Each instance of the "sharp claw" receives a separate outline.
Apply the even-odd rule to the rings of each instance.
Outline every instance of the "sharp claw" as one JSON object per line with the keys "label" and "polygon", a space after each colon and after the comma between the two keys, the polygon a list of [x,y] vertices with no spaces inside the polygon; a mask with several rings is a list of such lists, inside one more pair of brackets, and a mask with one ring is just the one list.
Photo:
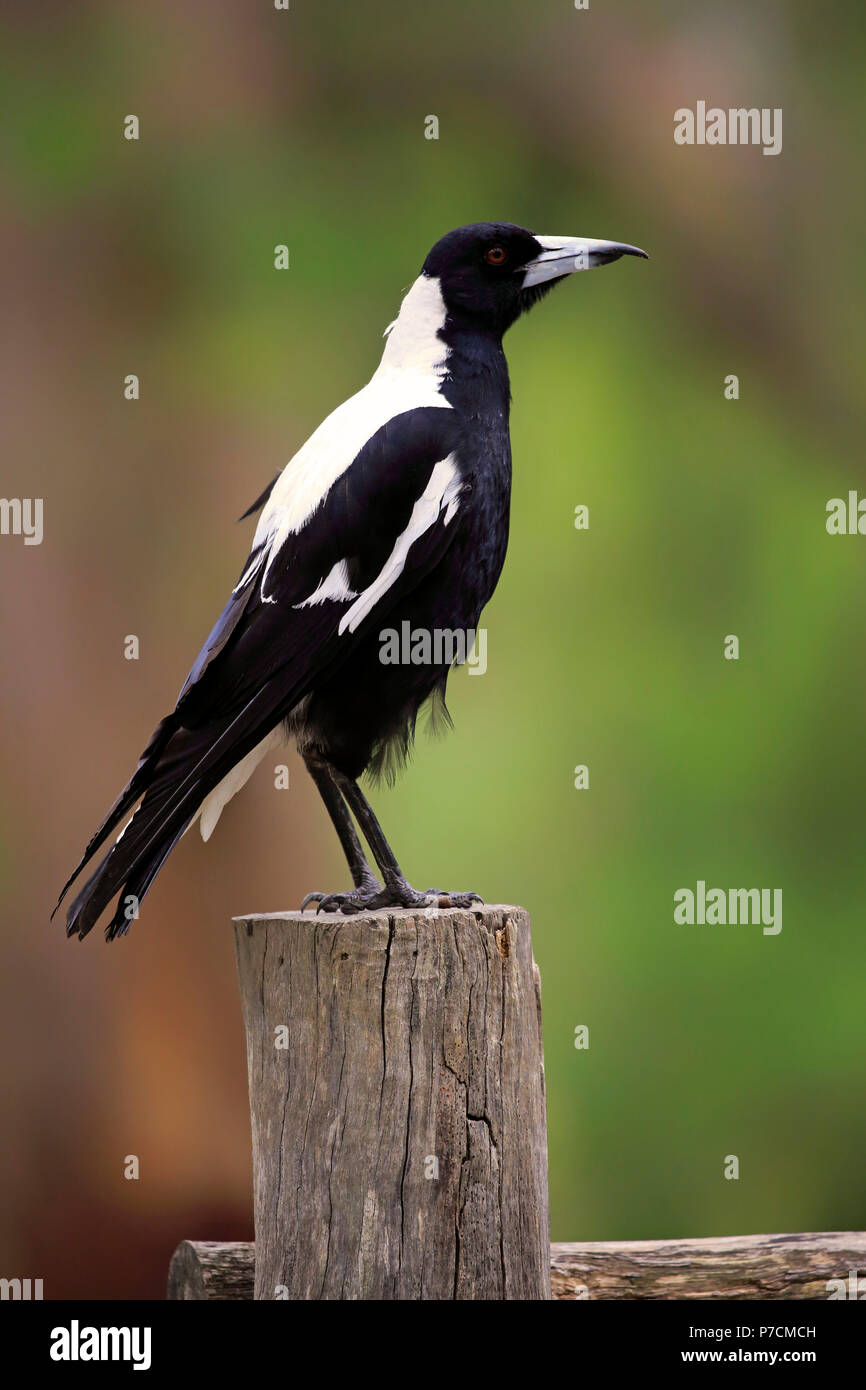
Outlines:
{"label": "sharp claw", "polygon": [[313,901],[320,903],[324,899],[325,895],[319,892],[309,892],[304,898],[301,904],[300,911],[304,912],[308,904]]}

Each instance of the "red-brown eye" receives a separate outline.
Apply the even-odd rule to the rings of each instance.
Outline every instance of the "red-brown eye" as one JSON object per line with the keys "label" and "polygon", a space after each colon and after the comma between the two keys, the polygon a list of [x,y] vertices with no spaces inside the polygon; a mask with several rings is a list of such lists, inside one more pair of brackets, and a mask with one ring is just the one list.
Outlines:
{"label": "red-brown eye", "polygon": [[501,246],[495,246],[487,250],[485,257],[486,262],[493,266],[501,266],[508,260],[508,252]]}

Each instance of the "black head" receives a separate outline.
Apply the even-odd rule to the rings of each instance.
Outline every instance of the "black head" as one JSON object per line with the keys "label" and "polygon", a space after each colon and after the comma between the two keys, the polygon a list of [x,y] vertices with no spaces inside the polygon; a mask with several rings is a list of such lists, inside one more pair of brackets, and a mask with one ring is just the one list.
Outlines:
{"label": "black head", "polygon": [[450,318],[469,321],[474,328],[502,335],[520,315],[547,292],[558,281],[577,270],[605,264],[627,254],[646,258],[646,252],[625,244],[579,238],[539,236],[511,223],[477,223],[458,228],[439,239],[423,263],[422,274],[438,279]]}

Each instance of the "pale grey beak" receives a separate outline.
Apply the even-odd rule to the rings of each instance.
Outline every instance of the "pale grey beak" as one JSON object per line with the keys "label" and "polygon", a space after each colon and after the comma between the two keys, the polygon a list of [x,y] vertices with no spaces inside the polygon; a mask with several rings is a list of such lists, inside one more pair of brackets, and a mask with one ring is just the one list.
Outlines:
{"label": "pale grey beak", "polygon": [[543,251],[524,267],[523,289],[579,271],[607,264],[626,254],[648,259],[648,254],[639,248],[626,244],[597,239],[535,236]]}

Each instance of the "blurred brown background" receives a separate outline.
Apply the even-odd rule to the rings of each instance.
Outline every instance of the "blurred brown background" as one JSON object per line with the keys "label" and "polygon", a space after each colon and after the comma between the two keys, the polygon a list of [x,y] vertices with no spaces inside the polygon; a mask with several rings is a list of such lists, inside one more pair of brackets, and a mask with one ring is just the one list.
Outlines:
{"label": "blurred brown background", "polygon": [[[487,677],[453,680],[454,734],[419,753],[401,787],[374,798],[412,880],[453,882],[530,908],[544,989],[554,1239],[610,1239],[866,1226],[864,1199],[864,596],[862,539],[826,536],[825,501],[866,483],[863,455],[863,11],[844,4],[595,3],[580,13],[565,0],[293,2],[289,13],[239,0],[7,4],[0,11],[3,496],[44,498],[44,544],[0,536],[2,1001],[0,1275],[44,1278],[46,1297],[162,1297],[169,1253],[182,1237],[236,1239],[252,1235],[245,1061],[229,917],[297,905],[307,889],[345,886],[339,847],[293,754],[290,791],[276,792],[266,766],[227,811],[208,846],[193,832],[172,855],[126,941],[69,943],[47,917],[60,885],[169,704],[238,574],[253,528],[237,518],[325,414],[371,375],[386,325],[434,239],[460,222],[502,217],[547,232],[619,238],[648,247],[654,259],[576,278],[511,335],[515,501],[510,561],[490,610]],[[718,885],[783,887],[784,931],[674,927],[671,894],[701,877]],[[672,112],[697,102],[784,108],[784,150],[676,147]],[[722,637],[739,633],[742,661],[722,662]],[[722,1180],[724,1154],[741,1155],[741,1181]],[[291,271],[273,271],[273,246],[290,245]],[[592,790],[572,790],[573,765],[586,762]],[[741,400],[723,400],[726,373],[740,374]],[[590,531],[573,531],[575,504],[590,505]],[[140,142],[121,138],[126,114],[140,116]],[[124,401],[123,378],[138,373],[142,399]],[[591,1027],[590,1053],[572,1047],[578,1023]],[[140,661],[123,660],[125,635],[140,637]],[[123,1179],[125,1155],[139,1155],[141,1180]],[[429,113],[440,117],[440,140],[423,139]]]}

